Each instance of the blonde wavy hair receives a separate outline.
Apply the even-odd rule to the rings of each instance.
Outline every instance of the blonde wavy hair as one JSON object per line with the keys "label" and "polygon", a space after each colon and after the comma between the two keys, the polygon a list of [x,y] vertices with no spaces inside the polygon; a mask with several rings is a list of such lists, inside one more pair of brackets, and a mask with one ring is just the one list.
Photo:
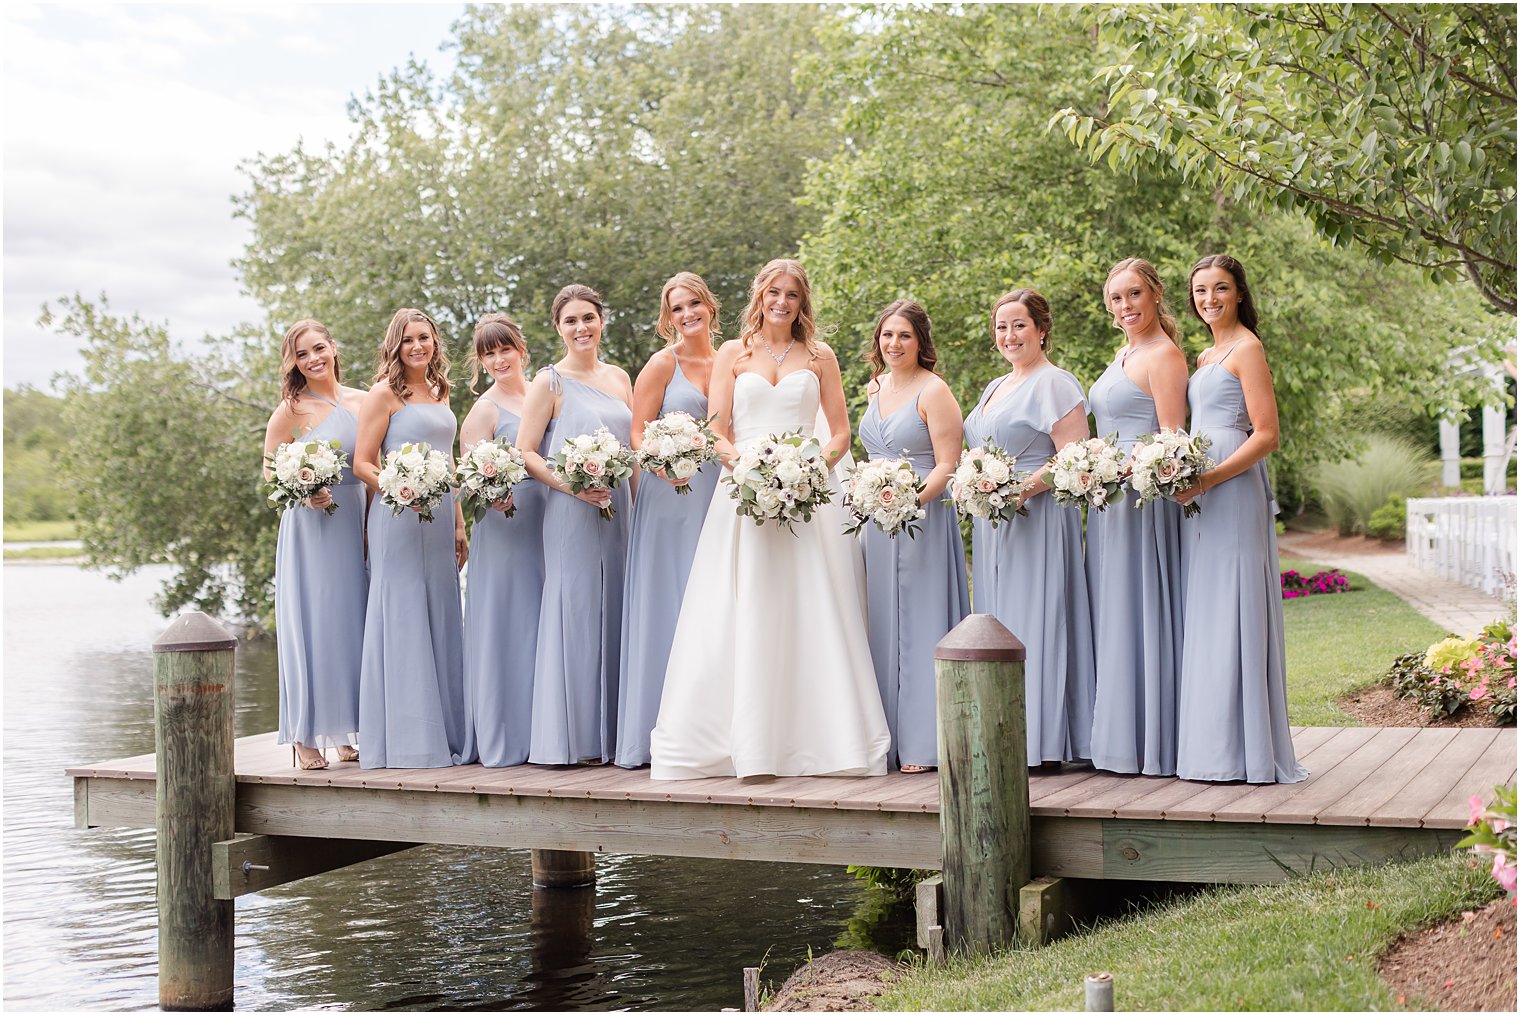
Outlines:
{"label": "blonde wavy hair", "polygon": [[423,311],[413,308],[400,308],[393,314],[381,343],[379,357],[374,379],[375,384],[386,383],[403,402],[412,394],[405,381],[405,370],[400,354],[403,336],[407,325],[416,322],[425,322],[432,334],[434,345],[433,357],[427,365],[425,378],[430,394],[440,401],[447,401],[451,387],[448,374],[450,364],[449,357],[433,319]]}
{"label": "blonde wavy hair", "polygon": [[281,399],[294,405],[295,400],[307,387],[307,381],[296,361],[296,346],[299,339],[309,331],[316,331],[333,344],[333,380],[341,382],[341,367],[336,344],[327,328],[316,319],[303,319],[293,324],[286,332],[280,348],[281,361],[280,370],[282,387]]}
{"label": "blonde wavy hair", "polygon": [[756,276],[752,284],[749,304],[742,318],[739,338],[744,349],[735,364],[741,363],[752,354],[755,341],[759,339],[763,321],[763,302],[766,289],[778,276],[791,275],[800,282],[801,298],[798,312],[791,329],[793,338],[803,344],[810,360],[818,358],[817,329],[813,315],[810,282],[802,265],[794,259],[778,258],[767,263]]}
{"label": "blonde wavy hair", "polygon": [[715,340],[721,337],[721,324],[719,320],[719,302],[703,279],[695,273],[684,271],[677,273],[665,282],[661,292],[659,310],[656,327],[657,334],[665,340],[666,348],[675,345],[680,338],[669,307],[669,294],[674,288],[685,287],[692,291],[710,314],[710,335]]}
{"label": "blonde wavy hair", "polygon": [[1118,273],[1128,270],[1135,271],[1157,300],[1158,321],[1170,340],[1180,348],[1179,329],[1177,319],[1166,302],[1164,285],[1155,267],[1144,258],[1130,257],[1122,260],[1113,266],[1108,274],[1103,287],[1103,295],[1105,310],[1108,304],[1108,285]]}

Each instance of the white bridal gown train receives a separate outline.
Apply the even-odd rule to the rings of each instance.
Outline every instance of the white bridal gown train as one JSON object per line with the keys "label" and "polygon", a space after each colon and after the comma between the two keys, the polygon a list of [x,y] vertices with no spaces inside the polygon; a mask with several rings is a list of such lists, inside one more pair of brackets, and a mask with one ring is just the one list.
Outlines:
{"label": "white bridal gown train", "polygon": [[[724,485],[712,498],[696,551],[672,645],[657,723],[651,738],[652,778],[669,780],[722,776],[883,775],[890,741],[866,634],[863,561],[857,540],[842,533],[847,520],[836,503],[826,505],[792,531],[739,517]],[[733,401],[734,445],[743,452],[770,435],[792,432],[814,435],[820,396],[818,377],[805,368],[782,377],[774,386],[752,372],[736,377]]]}

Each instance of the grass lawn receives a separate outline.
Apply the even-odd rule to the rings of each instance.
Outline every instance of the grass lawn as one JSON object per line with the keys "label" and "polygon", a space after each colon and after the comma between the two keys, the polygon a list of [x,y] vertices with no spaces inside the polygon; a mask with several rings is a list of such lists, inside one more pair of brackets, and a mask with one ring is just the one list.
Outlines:
{"label": "grass lawn", "polygon": [[[1399,654],[1423,650],[1447,633],[1395,595],[1353,572],[1343,572],[1358,590],[1350,593],[1310,596],[1283,602],[1288,669],[1289,720],[1295,725],[1357,725],[1356,721],[1340,710],[1335,703],[1338,698],[1379,679]],[[1280,567],[1310,574],[1322,569],[1319,565],[1284,557]]]}
{"label": "grass lawn", "polygon": [[39,521],[5,522],[3,528],[3,541],[8,542],[20,542],[73,540],[79,538],[76,523],[70,519],[60,521]]}
{"label": "grass lawn", "polygon": [[1276,886],[1218,889],[1117,920],[1032,951],[1016,951],[988,959],[955,961],[940,970],[917,966],[873,1003],[880,1010],[1083,1010],[1083,975],[1105,970],[1114,974],[1117,1010],[1386,1010],[1400,1007],[1376,974],[1378,956],[1402,931],[1449,919],[1498,895],[1485,866],[1465,854],[1429,858],[1409,863],[1321,874]]}
{"label": "grass lawn", "polygon": [[14,549],[4,549],[2,557],[6,560],[33,560],[82,558],[84,554],[83,550],[77,545],[58,546],[54,545],[44,545]]}

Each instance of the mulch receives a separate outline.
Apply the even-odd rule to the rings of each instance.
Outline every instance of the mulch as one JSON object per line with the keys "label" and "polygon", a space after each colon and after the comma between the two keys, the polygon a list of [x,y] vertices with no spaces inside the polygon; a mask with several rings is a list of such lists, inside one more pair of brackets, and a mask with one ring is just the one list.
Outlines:
{"label": "mulch", "polygon": [[896,975],[899,965],[881,954],[862,951],[839,951],[829,953],[810,961],[792,974],[773,997],[762,1008],[766,1011],[804,1011],[827,1012],[876,1010],[870,1000],[883,992]]}
{"label": "mulch", "polygon": [[1380,555],[1393,556],[1401,555],[1406,551],[1403,540],[1384,541],[1363,536],[1342,537],[1333,529],[1312,532],[1291,529],[1278,538],[1280,550],[1292,556],[1305,557],[1314,561],[1316,552],[1328,557]]}
{"label": "mulch", "polygon": [[1343,697],[1337,703],[1342,710],[1365,725],[1379,727],[1491,728],[1499,725],[1485,708],[1464,707],[1452,716],[1433,718],[1423,709],[1409,700],[1399,697],[1392,687],[1386,684],[1376,684]]}
{"label": "mulch", "polygon": [[1446,1011],[1516,1011],[1516,910],[1513,899],[1503,897],[1478,910],[1466,912],[1458,920],[1401,935],[1382,958],[1378,972],[1394,992],[1401,1007]]}

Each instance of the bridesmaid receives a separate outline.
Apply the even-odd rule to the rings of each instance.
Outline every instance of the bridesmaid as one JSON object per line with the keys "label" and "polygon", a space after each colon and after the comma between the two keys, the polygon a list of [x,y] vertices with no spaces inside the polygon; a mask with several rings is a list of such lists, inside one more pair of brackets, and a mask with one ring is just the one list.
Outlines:
{"label": "bridesmaid", "polygon": [[1284,632],[1275,525],[1277,509],[1263,460],[1279,446],[1278,415],[1270,369],[1258,334],[1257,317],[1243,266],[1229,255],[1211,255],[1200,260],[1191,271],[1189,310],[1209,328],[1214,345],[1203,353],[1187,389],[1194,432],[1212,438],[1211,457],[1220,462],[1178,499],[1183,504],[1196,498],[1204,511],[1183,524],[1183,538],[1190,546],[1184,613],[1188,635],[1183,647],[1179,686],[1177,775],[1184,779],[1262,783],[1302,781],[1309,773],[1296,761],[1287,712]]}
{"label": "bridesmaid", "polygon": [[[1115,772],[1172,775],[1177,769],[1177,672],[1181,662],[1182,638],[1181,508],[1171,501],[1158,500],[1141,509],[1129,502],[1089,514],[1087,574],[1091,597],[1097,679],[1092,739],[1094,767]],[[1107,307],[1128,341],[1090,390],[1089,399],[1098,435],[1116,435],[1122,450],[1131,451],[1140,435],[1185,426],[1187,406],[1187,365],[1178,343],[1176,321],[1165,302],[1163,285],[1153,265],[1140,258],[1127,258],[1112,268],[1103,288]]]}
{"label": "bridesmaid", "polygon": [[448,358],[433,321],[420,310],[405,308],[395,311],[382,342],[374,385],[364,399],[359,424],[355,472],[376,494],[369,511],[370,584],[364,638],[359,717],[364,768],[433,768],[469,762],[463,679],[462,623],[458,572],[469,554],[462,514],[452,494],[446,494],[429,523],[410,511],[396,516],[378,495],[377,478],[385,455],[407,443],[425,442],[435,449],[452,449],[457,425],[449,403]]}
{"label": "bridesmaid", "polygon": [[[552,305],[553,319],[567,354],[535,377],[527,394],[518,443],[532,477],[551,489],[544,508],[543,547],[546,572],[538,624],[529,761],[538,764],[605,763],[613,757],[615,740],[625,554],[628,540],[630,490],[572,492],[554,476],[547,459],[568,439],[605,427],[624,445],[630,444],[632,387],[626,371],[596,359],[606,317],[602,299],[590,286],[568,285],[557,294]],[[609,521],[598,512],[610,503],[617,512]]]}
{"label": "bridesmaid", "polygon": [[[344,469],[339,484],[282,513],[276,550],[275,605],[280,696],[279,743],[292,743],[296,766],[304,770],[326,769],[325,746],[336,745],[339,761],[358,761],[353,745],[358,728],[359,677],[368,579],[364,559],[364,491],[349,467]],[[338,350],[325,326],[307,318],[289,328],[281,345],[282,400],[268,422],[263,452],[271,456],[279,445],[298,439],[340,442],[351,463],[354,459],[359,406],[365,392],[342,385]],[[330,515],[323,510],[334,503],[338,509]]]}
{"label": "bridesmaid", "polygon": [[1091,739],[1095,678],[1087,579],[1083,567],[1081,512],[1052,502],[1043,467],[1061,446],[1087,438],[1087,408],[1081,384],[1067,371],[1054,365],[1047,354],[1052,318],[1047,300],[1034,289],[1020,288],[999,297],[992,310],[991,330],[996,348],[1010,370],[989,384],[964,425],[969,444],[996,444],[1015,458],[1017,470],[1033,476],[1020,499],[1028,514],[996,527],[979,518],[973,522],[973,583],[977,612],[993,615],[1024,643],[1026,649],[1025,684],[1028,765],[1057,769],[1061,762],[1092,757]]}
{"label": "bridesmaid", "polygon": [[[657,719],[669,653],[698,537],[718,479],[720,465],[715,460],[686,481],[656,473],[642,484],[633,511],[623,603],[621,661],[615,762],[631,769],[650,763],[650,735]],[[700,421],[708,416],[707,393],[714,356],[714,338],[720,334],[718,302],[703,279],[691,272],[680,272],[664,284],[656,329],[668,345],[648,359],[633,389],[632,448],[640,447],[645,423],[669,412],[684,411]],[[677,485],[688,485],[690,493],[677,494]]]}
{"label": "bridesmaid", "polygon": [[917,302],[904,299],[892,303],[881,313],[866,356],[874,371],[866,390],[869,402],[858,432],[869,459],[909,458],[924,487],[918,498],[927,513],[916,536],[889,537],[869,523],[863,530],[869,641],[878,685],[892,739],[888,760],[906,773],[919,773],[938,767],[934,653],[937,642],[970,612],[965,556],[956,514],[942,495],[960,456],[962,419],[960,408],[948,385],[934,370],[937,361],[928,314]]}
{"label": "bridesmaid", "polygon": [[[539,483],[525,479],[506,500],[495,505],[473,526],[467,599],[464,620],[464,682],[470,738],[466,756],[476,756],[483,766],[498,767],[522,764],[528,756],[537,630],[544,576],[542,533],[545,491]],[[520,325],[502,313],[481,316],[474,332],[470,375],[472,383],[482,368],[494,382],[472,407],[461,428],[461,448],[466,451],[481,441],[504,437],[515,444],[526,396],[525,371],[530,357]],[[515,509],[510,520],[503,513],[510,507]]]}

